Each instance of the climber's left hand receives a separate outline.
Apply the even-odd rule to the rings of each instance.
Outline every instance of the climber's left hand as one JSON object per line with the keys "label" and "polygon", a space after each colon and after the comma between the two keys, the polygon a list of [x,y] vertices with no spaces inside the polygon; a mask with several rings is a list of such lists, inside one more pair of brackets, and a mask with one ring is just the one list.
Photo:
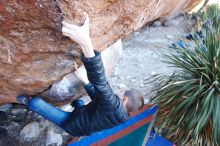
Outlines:
{"label": "climber's left hand", "polygon": [[87,76],[87,72],[84,66],[82,66],[76,70],[75,73],[75,74],[79,80],[83,82],[85,85],[89,83],[88,77]]}

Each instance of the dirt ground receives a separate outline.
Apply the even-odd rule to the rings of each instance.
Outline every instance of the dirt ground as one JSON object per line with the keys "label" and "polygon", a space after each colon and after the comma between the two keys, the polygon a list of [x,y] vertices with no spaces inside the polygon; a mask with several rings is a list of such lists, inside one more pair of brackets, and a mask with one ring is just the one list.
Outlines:
{"label": "dirt ground", "polygon": [[140,90],[144,95],[146,100],[155,95],[152,91],[155,87],[155,83],[146,83],[150,80],[146,80],[157,74],[170,74],[174,71],[170,68],[169,69],[167,64],[161,62],[163,59],[163,53],[168,53],[174,49],[168,47],[174,42],[178,41],[181,36],[183,37],[184,33],[187,33],[185,28],[181,28],[178,30],[172,26],[166,26],[168,27],[160,26],[154,27],[150,26],[142,29],[134,33],[123,41],[123,54],[122,58],[119,63],[109,80],[112,87],[115,90],[121,86],[125,85],[130,88],[134,88]]}

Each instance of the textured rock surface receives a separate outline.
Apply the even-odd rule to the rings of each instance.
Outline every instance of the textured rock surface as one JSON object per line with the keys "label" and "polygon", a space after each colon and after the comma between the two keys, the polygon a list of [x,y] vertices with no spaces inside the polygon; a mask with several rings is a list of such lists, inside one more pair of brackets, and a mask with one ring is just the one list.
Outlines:
{"label": "textured rock surface", "polygon": [[[13,106],[10,110],[5,113],[0,111],[0,146],[54,146],[66,146],[67,144],[70,140],[71,136],[70,136],[61,129],[54,124],[44,119],[40,116],[30,111],[27,111],[26,106],[17,105],[13,105]],[[12,111],[17,111],[16,110],[20,112],[14,112]],[[22,114],[23,116],[20,115]]]}
{"label": "textured rock surface", "polygon": [[47,134],[46,142],[46,146],[53,145],[59,146],[62,145],[63,141],[61,134],[55,133],[53,129],[50,129]]}
{"label": "textured rock surface", "polygon": [[38,123],[37,122],[33,122],[27,125],[20,131],[20,136],[22,140],[23,138],[23,142],[24,141],[34,140],[38,138],[40,134],[40,128]]}
{"label": "textured rock surface", "polygon": [[61,22],[63,18],[67,21],[79,24],[83,22],[82,12],[86,11],[89,15],[91,19],[91,33],[93,42],[96,49],[102,50],[120,38],[125,36],[141,27],[148,22],[160,18],[170,17],[175,15],[181,10],[187,10],[192,8],[199,0],[128,0],[82,0],[78,1],[70,0],[55,1],[46,0],[10,1],[0,0],[0,67],[0,76],[1,80],[0,85],[0,103],[4,103],[15,102],[16,95],[21,94],[29,94],[33,95],[44,91],[50,87],[54,82],[59,80],[64,76],[72,71],[74,71],[77,65],[80,65],[79,56],[79,49],[77,45],[73,43],[67,38],[62,36],[61,31]]}

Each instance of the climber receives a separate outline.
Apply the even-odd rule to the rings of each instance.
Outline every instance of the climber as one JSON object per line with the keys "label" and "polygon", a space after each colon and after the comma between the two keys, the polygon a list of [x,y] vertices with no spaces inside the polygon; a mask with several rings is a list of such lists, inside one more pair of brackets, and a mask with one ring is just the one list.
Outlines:
{"label": "climber", "polygon": [[89,33],[89,18],[87,14],[84,24],[81,26],[77,26],[63,21],[62,24],[63,24],[62,33],[80,45],[82,49],[82,60],[84,64],[85,68],[78,69],[75,73],[80,80],[85,83],[85,89],[92,100],[88,105],[84,105],[78,101],[77,106],[72,112],[66,112],[59,109],[51,105],[43,100],[39,97],[31,97],[23,95],[17,96],[17,102],[23,104],[27,105],[29,109],[41,115],[47,119],[53,122],[62,128],[68,133],[73,136],[80,136],[89,135],[96,132],[113,127],[128,120],[130,116],[129,117],[129,113],[135,112],[139,110],[144,104],[143,99],[143,95],[138,91],[134,89],[124,89],[119,92],[118,95],[114,94],[110,86],[105,77],[103,64],[100,52],[94,50],[91,39]]}

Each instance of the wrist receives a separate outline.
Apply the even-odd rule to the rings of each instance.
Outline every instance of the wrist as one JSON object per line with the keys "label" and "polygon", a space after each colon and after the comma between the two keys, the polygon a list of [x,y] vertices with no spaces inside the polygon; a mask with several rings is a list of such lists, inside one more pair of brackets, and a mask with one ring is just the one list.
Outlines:
{"label": "wrist", "polygon": [[87,85],[89,82],[88,78],[82,78],[81,81],[85,84],[83,85]]}
{"label": "wrist", "polygon": [[85,35],[87,36],[83,36],[80,40],[80,45],[83,46],[91,46],[92,42],[92,41],[89,35]]}
{"label": "wrist", "polygon": [[86,40],[82,40],[82,43],[81,41],[80,45],[82,48],[83,49],[89,50],[89,49],[93,50],[93,47],[91,39],[84,39]]}
{"label": "wrist", "polygon": [[95,56],[94,50],[91,40],[90,42],[82,43],[81,46],[83,53],[86,58],[91,58]]}
{"label": "wrist", "polygon": [[85,81],[84,82],[85,85],[89,84],[89,81],[87,80]]}

